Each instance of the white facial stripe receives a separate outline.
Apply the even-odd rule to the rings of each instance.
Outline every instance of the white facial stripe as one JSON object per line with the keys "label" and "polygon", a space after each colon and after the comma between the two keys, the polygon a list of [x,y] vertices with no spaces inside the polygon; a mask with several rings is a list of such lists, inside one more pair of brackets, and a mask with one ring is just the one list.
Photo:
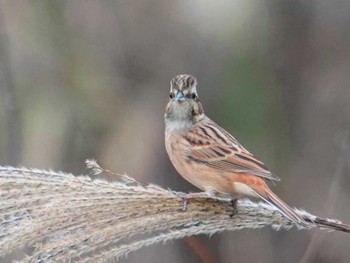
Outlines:
{"label": "white facial stripe", "polygon": [[191,88],[191,93],[193,93],[197,94],[196,86],[196,82]]}
{"label": "white facial stripe", "polygon": [[174,86],[171,80],[170,85],[170,92],[173,92],[174,88]]}

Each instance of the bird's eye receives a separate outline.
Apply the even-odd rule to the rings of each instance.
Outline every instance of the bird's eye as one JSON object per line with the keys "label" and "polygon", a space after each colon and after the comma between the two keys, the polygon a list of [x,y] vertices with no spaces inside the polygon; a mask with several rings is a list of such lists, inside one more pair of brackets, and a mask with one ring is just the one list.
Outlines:
{"label": "bird's eye", "polygon": [[196,99],[197,97],[198,96],[194,93],[192,93],[191,96],[192,99]]}
{"label": "bird's eye", "polygon": [[172,93],[169,94],[170,99],[173,99],[174,98],[174,94]]}

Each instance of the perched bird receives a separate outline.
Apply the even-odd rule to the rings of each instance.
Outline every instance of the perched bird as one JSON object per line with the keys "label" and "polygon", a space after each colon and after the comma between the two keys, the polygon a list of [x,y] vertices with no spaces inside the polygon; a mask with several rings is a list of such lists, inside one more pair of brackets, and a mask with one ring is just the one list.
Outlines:
{"label": "perched bird", "polygon": [[235,207],[237,198],[242,196],[260,198],[277,208],[282,214],[298,225],[306,226],[307,222],[270,190],[266,181],[280,181],[278,177],[272,174],[262,162],[257,159],[247,150],[229,133],[205,115],[196,89],[197,83],[196,77],[184,74],[173,78],[170,83],[170,98],[165,110],[165,143],[167,152],[173,165],[183,178],[213,197],[227,197],[233,199]]}

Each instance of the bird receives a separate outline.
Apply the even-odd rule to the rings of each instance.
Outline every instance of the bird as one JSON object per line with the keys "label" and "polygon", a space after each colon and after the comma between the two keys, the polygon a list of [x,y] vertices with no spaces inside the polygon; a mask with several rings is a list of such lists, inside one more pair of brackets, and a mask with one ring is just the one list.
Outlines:
{"label": "bird", "polygon": [[265,165],[241,145],[236,138],[208,117],[205,114],[197,92],[197,80],[194,76],[187,74],[180,74],[171,79],[170,86],[169,100],[165,108],[164,120],[165,124],[165,147],[170,160],[177,171],[184,179],[203,191],[206,195],[215,198],[220,197],[232,199],[233,208],[237,210],[237,199],[244,197],[261,199],[274,207],[282,214],[298,226],[306,227],[308,223],[289,206],[276,195],[268,186],[268,182],[280,181],[279,177],[271,173]]}

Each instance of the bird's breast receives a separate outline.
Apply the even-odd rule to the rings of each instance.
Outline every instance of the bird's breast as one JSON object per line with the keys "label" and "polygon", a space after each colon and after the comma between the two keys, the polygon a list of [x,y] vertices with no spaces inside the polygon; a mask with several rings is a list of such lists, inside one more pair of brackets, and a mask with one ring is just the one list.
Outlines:
{"label": "bird's breast", "polygon": [[172,132],[166,131],[165,136],[165,143],[167,152],[172,163],[179,174],[186,180],[197,187],[205,191],[227,193],[232,192],[232,184],[227,176],[223,173],[217,170],[210,169],[209,167],[190,158],[191,145],[183,136],[182,132]]}

